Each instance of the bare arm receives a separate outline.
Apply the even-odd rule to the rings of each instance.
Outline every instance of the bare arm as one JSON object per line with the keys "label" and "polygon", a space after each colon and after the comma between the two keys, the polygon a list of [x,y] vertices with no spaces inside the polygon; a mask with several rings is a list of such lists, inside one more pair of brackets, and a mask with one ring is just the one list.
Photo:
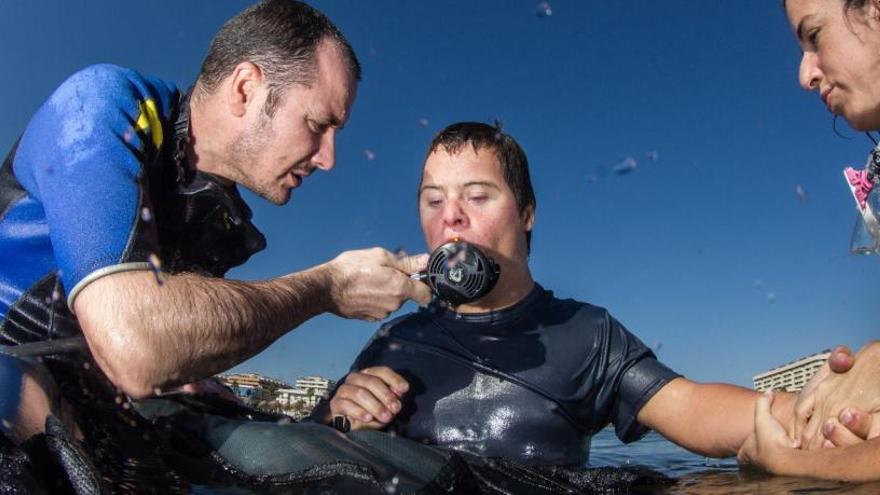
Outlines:
{"label": "bare arm", "polygon": [[[754,405],[760,394],[751,390],[729,384],[699,384],[680,377],[666,385],[651,398],[639,412],[638,421],[653,429],[678,445],[699,454],[714,457],[734,456],[754,429]],[[790,393],[779,396],[774,405],[774,415],[782,421],[788,421],[792,413],[794,398]]]}
{"label": "bare arm", "polygon": [[343,316],[375,320],[385,317],[409,298],[426,303],[431,295],[427,287],[410,279],[406,274],[424,262],[423,256],[399,259],[387,251],[374,249],[344,253],[330,262],[305,271],[266,281],[246,282],[208,278],[192,275],[166,275],[164,284],[160,286],[151,272],[124,272],[100,278],[83,289],[74,303],[77,316],[96,361],[111,380],[126,393],[137,398],[148,396],[158,389],[190,382],[226,369],[259,352],[286,332],[319,313],[329,311]]}

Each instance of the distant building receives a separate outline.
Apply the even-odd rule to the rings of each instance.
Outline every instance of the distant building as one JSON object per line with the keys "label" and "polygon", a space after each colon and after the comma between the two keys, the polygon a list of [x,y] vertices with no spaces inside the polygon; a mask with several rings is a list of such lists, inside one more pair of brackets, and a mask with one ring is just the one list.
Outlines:
{"label": "distant building", "polygon": [[324,394],[325,392],[329,393],[329,390],[335,387],[335,381],[318,376],[306,376],[296,380],[295,385],[296,388],[305,389],[313,389],[318,393]]}
{"label": "distant building", "polygon": [[777,367],[753,377],[754,388],[758,391],[775,390],[781,390],[789,392],[797,392],[801,390],[817,371],[827,360],[830,354],[830,350],[826,350]]}
{"label": "distant building", "polygon": [[334,381],[318,376],[308,376],[296,380],[295,387],[280,389],[277,392],[277,399],[284,409],[290,411],[290,414],[297,416],[298,413],[308,414],[321,399],[328,398],[330,391],[335,385]]}
{"label": "distant building", "polygon": [[219,380],[231,388],[236,395],[247,403],[255,404],[261,401],[269,401],[274,400],[277,390],[290,387],[288,384],[280,380],[254,373],[241,373],[229,375],[218,375]]}

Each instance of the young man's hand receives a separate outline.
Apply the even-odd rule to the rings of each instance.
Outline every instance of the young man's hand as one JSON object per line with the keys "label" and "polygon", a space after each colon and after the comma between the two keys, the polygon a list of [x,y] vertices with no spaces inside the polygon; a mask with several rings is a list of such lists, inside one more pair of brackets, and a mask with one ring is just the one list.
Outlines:
{"label": "young man's hand", "polygon": [[772,415],[770,411],[774,396],[773,392],[767,392],[757,399],[755,407],[755,430],[743,444],[738,453],[737,458],[738,462],[743,465],[752,465],[772,472],[772,462],[782,456],[788,451],[794,450],[795,445],[790,439],[784,428]]}
{"label": "young man's hand", "polygon": [[329,403],[331,419],[336,416],[345,416],[349,418],[352,430],[363,429],[381,429],[387,426],[400,412],[402,408],[401,400],[409,389],[409,383],[398,374],[386,366],[377,366],[349,373],[344,382],[339,385]]}

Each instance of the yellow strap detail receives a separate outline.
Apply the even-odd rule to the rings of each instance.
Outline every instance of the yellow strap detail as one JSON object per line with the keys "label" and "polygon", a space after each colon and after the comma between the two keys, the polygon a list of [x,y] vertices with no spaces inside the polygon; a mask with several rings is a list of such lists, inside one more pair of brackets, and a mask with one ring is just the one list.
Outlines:
{"label": "yellow strap detail", "polygon": [[139,103],[140,114],[136,123],[138,131],[147,132],[151,135],[152,141],[157,149],[161,148],[163,141],[163,130],[155,102],[151,98]]}

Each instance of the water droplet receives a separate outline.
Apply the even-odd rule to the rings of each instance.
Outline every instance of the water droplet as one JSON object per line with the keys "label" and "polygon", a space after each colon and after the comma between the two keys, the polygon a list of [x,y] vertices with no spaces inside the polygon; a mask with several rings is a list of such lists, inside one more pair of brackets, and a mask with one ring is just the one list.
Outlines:
{"label": "water droplet", "polygon": [[152,214],[151,210],[147,207],[143,207],[141,210],[141,218],[144,222],[148,222],[152,221]]}
{"label": "water droplet", "polygon": [[397,493],[399,482],[399,478],[396,474],[390,481],[385,484],[385,492],[389,494],[393,494]]}
{"label": "water droplet", "polygon": [[88,362],[83,362],[83,369],[88,370],[91,368],[91,364]]}
{"label": "water droplet", "polygon": [[155,276],[157,284],[160,286],[164,286],[164,277],[161,271],[161,261],[158,255],[151,253],[148,258],[149,265]]}
{"label": "water droplet", "polygon": [[768,302],[768,303],[772,304],[775,303],[776,299],[776,294],[773,292],[768,292],[766,298]]}
{"label": "water droplet", "polygon": [[391,352],[392,350],[392,352],[400,350],[402,346],[398,343],[394,342],[391,342],[388,347]]}
{"label": "water droplet", "polygon": [[120,396],[116,396],[115,399],[115,403],[118,405],[122,404],[122,398]]}
{"label": "water droplet", "polygon": [[371,161],[375,160],[376,156],[375,152],[373,150],[369,149],[364,149],[364,154],[367,160]]}
{"label": "water droplet", "polygon": [[0,420],[0,424],[2,424],[3,429],[7,431],[11,430],[12,426],[11,422],[4,418],[5,419]]}
{"label": "water droplet", "polygon": [[645,157],[650,161],[657,161],[659,158],[659,153],[657,150],[654,150],[646,152]]}
{"label": "water droplet", "polygon": [[122,404],[122,408],[126,410],[130,409],[131,406],[130,405],[128,402],[126,402]]}
{"label": "water droplet", "polygon": [[804,187],[801,185],[797,185],[795,188],[795,194],[798,200],[802,203],[806,203],[809,199]]}
{"label": "water droplet", "polygon": [[158,387],[154,387],[153,391],[154,395],[161,395],[162,392],[160,388]]}
{"label": "water droplet", "polygon": [[429,122],[427,118],[426,118],[423,117],[418,119],[419,125],[423,128],[427,128],[429,124]]}
{"label": "water droplet", "polygon": [[628,174],[632,172],[636,169],[638,165],[636,160],[632,157],[629,156],[613,167],[613,172],[619,175],[624,175]]}
{"label": "water droplet", "polygon": [[370,56],[375,56],[377,53],[377,51],[375,47],[371,47],[368,52]]}
{"label": "water droplet", "polygon": [[536,9],[536,13],[537,17],[542,18],[550,17],[552,14],[552,9],[548,1],[543,1],[538,3]]}

